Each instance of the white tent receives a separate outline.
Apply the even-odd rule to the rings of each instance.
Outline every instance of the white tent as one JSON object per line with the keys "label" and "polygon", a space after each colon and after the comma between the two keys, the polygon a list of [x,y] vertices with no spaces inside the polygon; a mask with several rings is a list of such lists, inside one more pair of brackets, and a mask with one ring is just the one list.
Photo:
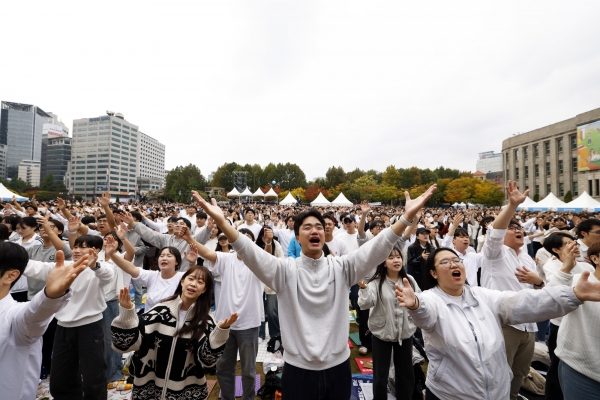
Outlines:
{"label": "white tent", "polygon": [[228,194],[227,192],[227,197],[239,197],[240,195],[239,191],[234,187]]}
{"label": "white tent", "polygon": [[326,206],[331,205],[331,202],[330,202],[324,197],[322,193],[319,193],[319,194],[315,200],[310,203],[312,207],[313,206]]}
{"label": "white tent", "polygon": [[253,195],[247,187],[241,194],[240,192],[240,196],[253,196]]}
{"label": "white tent", "polygon": [[277,193],[274,191],[272,187],[271,187],[269,191],[263,196],[268,197],[278,197]]}
{"label": "white tent", "polygon": [[287,195],[280,203],[279,201],[279,204],[284,205],[293,205],[297,204],[297,202],[291,194],[289,191]]}
{"label": "white tent", "polygon": [[11,201],[13,196],[20,202],[28,200],[28,198],[24,197],[21,196],[13,192],[8,189],[2,184],[0,182],[0,197],[1,197],[3,201]]}
{"label": "white tent", "polygon": [[336,206],[351,206],[354,204],[348,200],[342,192],[340,192],[340,193],[335,200],[331,202],[331,205]]}
{"label": "white tent", "polygon": [[565,203],[559,199],[552,193],[550,193],[542,200],[538,202],[533,206],[527,208],[528,211],[548,211],[546,210],[556,211],[560,207],[565,206]]}
{"label": "white tent", "polygon": [[531,207],[535,207],[537,203],[529,197],[527,197],[524,202],[519,205],[519,207],[517,207],[517,210],[522,210],[520,209],[528,210],[530,206]]}
{"label": "white tent", "polygon": [[464,202],[460,202],[462,203],[458,204],[458,206],[463,208],[467,206],[466,205]]}
{"label": "white tent", "polygon": [[256,192],[251,196],[256,197],[264,197],[265,195],[263,191],[259,188],[258,188]]}
{"label": "white tent", "polygon": [[575,199],[561,207],[558,207],[558,211],[569,211],[574,212],[587,211],[592,212],[596,211],[600,211],[600,202],[594,199],[585,191],[579,196],[579,197]]}

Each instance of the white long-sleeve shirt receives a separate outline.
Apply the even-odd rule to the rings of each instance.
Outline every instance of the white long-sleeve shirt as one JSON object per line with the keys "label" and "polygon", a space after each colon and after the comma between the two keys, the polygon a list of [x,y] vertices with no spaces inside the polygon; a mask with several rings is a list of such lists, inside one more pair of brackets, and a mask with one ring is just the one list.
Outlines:
{"label": "white long-sleeve shirt", "polygon": [[48,299],[43,289],[28,302],[24,303],[17,303],[9,294],[0,300],[0,377],[0,398],[25,400],[36,399],[42,354],[42,342],[41,338],[55,313],[67,306],[72,293],[70,291],[58,299]]}

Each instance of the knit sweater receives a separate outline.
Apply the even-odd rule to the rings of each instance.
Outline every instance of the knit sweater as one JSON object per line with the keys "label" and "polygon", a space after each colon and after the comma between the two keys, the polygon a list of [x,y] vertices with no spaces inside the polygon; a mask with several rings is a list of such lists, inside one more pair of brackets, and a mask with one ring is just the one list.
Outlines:
{"label": "knit sweater", "polygon": [[[139,319],[134,309],[125,309],[121,307],[119,315],[112,323],[112,348],[121,353],[135,351],[130,369],[134,377],[132,398],[142,400],[159,399],[200,400],[208,398],[206,380],[202,366],[213,367],[224,350],[229,334],[229,329],[220,329],[210,313],[207,330],[191,351],[186,348],[189,340],[189,333],[181,337],[176,337],[180,309],[182,304],[181,299],[177,298],[157,305]],[[194,305],[188,311],[185,324],[187,325],[193,316]]]}
{"label": "knit sweater", "polygon": [[361,279],[375,271],[376,266],[387,258],[399,237],[390,229],[386,229],[370,241],[349,255],[337,257],[330,256],[313,259],[301,254],[299,258],[278,259],[257,246],[243,234],[231,245],[239,254],[248,268],[265,284],[277,292],[283,346],[285,347],[284,361],[297,367],[309,370],[323,370],[336,366],[349,359],[350,353],[347,342],[349,332],[348,315],[348,289]]}

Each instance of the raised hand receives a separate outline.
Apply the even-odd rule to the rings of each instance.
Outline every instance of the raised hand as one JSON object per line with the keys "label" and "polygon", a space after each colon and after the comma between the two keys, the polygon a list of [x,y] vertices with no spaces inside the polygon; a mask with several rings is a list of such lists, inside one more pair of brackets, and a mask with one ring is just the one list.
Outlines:
{"label": "raised hand", "polygon": [[415,199],[411,199],[408,191],[405,191],[406,204],[405,205],[405,217],[408,221],[412,221],[417,213],[431,197],[433,193],[436,189],[438,185],[433,184],[421,195]]}
{"label": "raised hand", "polygon": [[108,206],[110,203],[110,192],[108,191],[101,193],[101,197],[97,197],[98,202],[104,207]]}
{"label": "raised hand", "polygon": [[68,219],[68,228],[69,232],[76,232],[79,228],[81,223],[78,217],[74,216]]}
{"label": "raised hand", "polygon": [[218,322],[218,326],[222,329],[229,329],[232,324],[238,319],[238,314],[236,313],[232,313],[230,317],[219,323]]}
{"label": "raised hand", "polygon": [[98,256],[99,250],[94,248],[91,248],[88,254],[88,262],[87,266],[93,269],[94,268],[96,267],[96,263],[98,259]]}
{"label": "raised hand", "polygon": [[181,226],[179,232],[179,237],[187,242],[189,242],[191,239],[190,231],[188,227],[186,226]]}
{"label": "raised hand", "polygon": [[371,209],[371,208],[367,200],[363,200],[360,205],[360,207],[362,211],[364,216],[368,215],[367,214]]}
{"label": "raised hand", "polygon": [[580,301],[589,301],[600,302],[600,282],[590,282],[589,279],[590,271],[584,271],[581,276],[574,289],[575,294]]}
{"label": "raised hand", "polygon": [[459,226],[459,224],[463,222],[464,218],[464,216],[460,213],[458,213],[453,219],[453,225],[455,226]]}
{"label": "raised hand", "polygon": [[132,215],[128,212],[124,212],[121,216],[123,221],[126,223],[130,230],[131,229],[132,229],[135,222]]}
{"label": "raised hand", "polygon": [[517,189],[516,182],[512,181],[508,181],[506,188],[507,193],[510,205],[515,206],[519,205],[525,201],[529,192],[529,189],[522,193]]}
{"label": "raised hand", "polygon": [[515,277],[517,277],[518,281],[522,283],[526,283],[538,286],[540,286],[543,282],[542,278],[538,274],[531,270],[524,267],[520,267],[516,269]]}
{"label": "raised hand", "polygon": [[185,257],[191,265],[195,265],[197,263],[198,255],[198,251],[197,247],[193,244],[190,244],[190,252],[188,253],[184,251],[184,255]]}
{"label": "raised hand", "polygon": [[104,241],[105,259],[108,260],[117,252],[118,248],[118,244],[117,242],[112,235],[107,235],[104,239]]}
{"label": "raised hand", "polygon": [[88,260],[87,255],[82,257],[76,262],[66,266],[64,265],[65,257],[63,251],[61,250],[56,252],[56,263],[53,269],[49,273],[46,282],[45,294],[49,298],[53,299],[58,298],[65,294],[77,276],[86,268]]}
{"label": "raised hand", "polygon": [[119,238],[119,239],[124,240],[126,236],[127,230],[127,226],[124,224],[126,223],[121,222],[118,226],[116,233]]}
{"label": "raised hand", "polygon": [[131,303],[131,298],[129,288],[125,287],[121,289],[120,288],[119,297],[119,303],[122,308],[131,310],[134,307],[132,301]]}
{"label": "raised hand", "polygon": [[66,204],[64,200],[61,198],[59,197],[56,199],[59,209],[63,209],[66,208]]}
{"label": "raised hand", "polygon": [[561,252],[561,258],[563,261],[563,265],[561,271],[566,273],[570,273],[576,264],[576,259],[579,254],[579,249],[577,241],[572,241],[565,246]]}
{"label": "raised hand", "polygon": [[210,217],[208,217],[207,220],[207,228],[206,228],[208,232],[212,232],[213,229],[215,225],[214,220]]}
{"label": "raised hand", "polygon": [[402,307],[406,307],[410,309],[414,309],[417,304],[417,299],[412,287],[408,281],[407,278],[403,278],[404,287],[402,287],[396,282],[395,289],[395,293],[400,306]]}
{"label": "raised hand", "polygon": [[213,198],[210,204],[203,199],[196,191],[192,191],[192,195],[196,200],[199,204],[202,209],[211,217],[212,217],[216,224],[218,225],[225,222],[225,217],[223,212],[220,207],[217,206],[216,199]]}

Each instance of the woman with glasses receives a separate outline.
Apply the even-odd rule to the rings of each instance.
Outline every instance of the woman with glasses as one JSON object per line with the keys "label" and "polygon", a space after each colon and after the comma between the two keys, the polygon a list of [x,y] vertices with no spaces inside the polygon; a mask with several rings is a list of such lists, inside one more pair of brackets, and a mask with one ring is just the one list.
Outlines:
{"label": "woman with glasses", "polygon": [[584,301],[600,301],[600,282],[590,282],[584,275],[574,289],[567,286],[559,286],[536,290],[528,289],[517,292],[492,290],[481,287],[470,287],[466,282],[466,272],[461,260],[453,250],[446,248],[434,249],[427,261],[427,273],[426,290],[422,293],[415,293],[408,280],[404,277],[403,286],[396,284],[396,295],[401,307],[406,307],[416,326],[422,329],[429,361],[426,385],[428,400],[443,398],[464,399],[508,399],[511,386],[511,370],[507,362],[502,325],[526,323],[565,315],[576,308]]}

